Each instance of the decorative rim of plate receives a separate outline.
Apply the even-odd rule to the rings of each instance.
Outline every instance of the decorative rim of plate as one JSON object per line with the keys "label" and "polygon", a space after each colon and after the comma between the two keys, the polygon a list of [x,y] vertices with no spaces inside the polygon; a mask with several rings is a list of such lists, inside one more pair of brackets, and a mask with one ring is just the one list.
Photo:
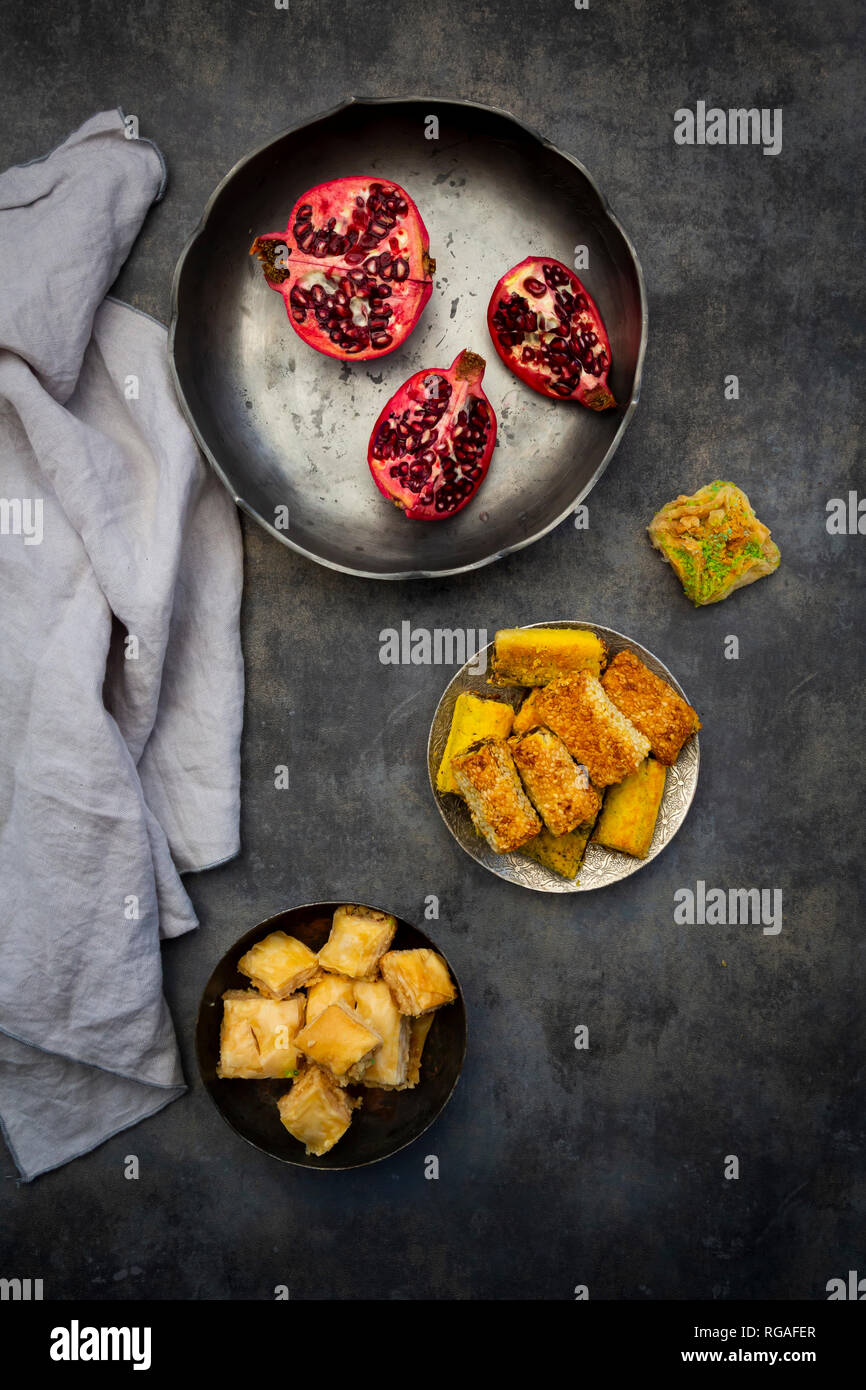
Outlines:
{"label": "decorative rim of plate", "polygon": [[[697,788],[700,760],[699,734],[689,737],[674,765],[668,767],[664,793],[648,855],[643,860],[590,842],[576,881],[566,879],[518,852],[498,856],[475,830],[464,802],[454,794],[441,795],[436,788],[436,777],[447,740],[457,696],[464,691],[493,695],[518,707],[517,693],[527,688],[518,686],[490,686],[487,681],[488,656],[495,644],[490,643],[454,675],[439,700],[429,731],[427,756],[430,785],[440,815],[463,850],[485,868],[505,880],[535,891],[563,893],[592,891],[631,876],[653,860],[669,844],[687,816]],[[667,681],[683,699],[689,700],[680,684],[660,659],[633,639],[613,629],[586,621],[563,620],[524,624],[523,628],[564,628],[590,630],[605,640],[612,655],[622,650],[631,650],[655,673]],[[478,662],[483,653],[486,662],[479,672]]]}

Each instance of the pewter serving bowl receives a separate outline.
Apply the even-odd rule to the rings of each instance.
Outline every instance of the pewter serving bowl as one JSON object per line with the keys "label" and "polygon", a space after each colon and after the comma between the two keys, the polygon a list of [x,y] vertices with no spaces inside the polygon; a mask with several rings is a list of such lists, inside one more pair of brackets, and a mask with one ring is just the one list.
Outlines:
{"label": "pewter serving bowl", "polygon": [[[322,564],[360,576],[390,579],[454,574],[482,566],[543,537],[585,498],[610,461],[637,403],[647,330],[647,310],[642,275],[633,247],[585,167],[505,112],[460,101],[416,98],[388,100],[357,99],[292,129],[242,159],[217,187],[178,263],[173,281],[170,356],[178,397],[203,450],[239,505],[287,545]],[[255,235],[283,230],[294,202],[307,188],[335,177],[369,173],[395,180],[413,196],[430,233],[430,254],[437,260],[433,295],[409,340],[387,357],[365,362],[340,361],[318,354],[295,335],[281,297],[266,285],[260,265],[248,252]],[[408,376],[424,367],[448,366],[465,346],[481,353],[488,363],[483,385],[499,419],[498,443],[487,479],[475,499],[451,520],[410,522],[376,490],[366,460],[370,432],[384,404]],[[498,277],[529,254],[549,255],[572,265],[578,245],[588,248],[588,268],[578,271],[602,313],[610,337],[613,365],[609,381],[620,408],[599,414],[571,402],[551,401],[528,388],[502,365],[489,339],[485,312]],[[438,139],[426,139],[431,115],[439,119]]]}

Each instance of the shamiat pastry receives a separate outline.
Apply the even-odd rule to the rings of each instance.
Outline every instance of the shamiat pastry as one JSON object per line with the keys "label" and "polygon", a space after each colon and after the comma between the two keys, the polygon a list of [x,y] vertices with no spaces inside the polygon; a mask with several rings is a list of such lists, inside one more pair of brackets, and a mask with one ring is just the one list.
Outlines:
{"label": "shamiat pastry", "polygon": [[255,1079],[283,1077],[297,1070],[299,1060],[295,1039],[304,1021],[304,995],[298,995],[284,1000],[267,998],[254,991],[232,990],[223,994],[224,1008],[220,1031],[220,1053],[216,1076],[225,1079]]}
{"label": "shamiat pastry", "polygon": [[598,679],[586,670],[577,674],[563,677],[546,686],[539,697],[536,706],[539,721],[558,735],[574,759],[586,767],[591,782],[597,787],[605,787],[620,781],[637,768],[650,752],[650,743],[609,699]]}
{"label": "shamiat pastry", "polygon": [[514,717],[512,728],[512,735],[518,735],[524,733],[536,726],[539,722],[536,709],[537,701],[541,693],[541,688],[534,688],[528,693]]}
{"label": "shamiat pastry", "polygon": [[780,563],[780,551],[770,537],[770,530],[758,520],[746,494],[731,482],[716,480],[691,495],[681,495],[660,509],[648,527],[651,541],[676,572],[687,595],[697,607],[720,601],[736,589],[774,572]]}
{"label": "shamiat pastry", "polygon": [[588,821],[594,821],[601,804],[601,796],[591,784],[586,767],[575,762],[559,737],[548,728],[536,727],[512,741],[512,755],[528,796],[547,827],[556,836],[565,835]]}
{"label": "shamiat pastry", "polygon": [[495,636],[490,682],[499,685],[541,686],[565,674],[589,669],[596,677],[600,674],[606,655],[606,644],[591,631],[579,629],[521,628],[498,631]]}
{"label": "shamiat pastry", "polygon": [[665,786],[666,767],[654,758],[648,758],[639,769],[607,792],[601,813],[593,837],[600,845],[641,858],[645,858],[649,850]]}
{"label": "shamiat pastry", "polygon": [[390,945],[396,930],[396,919],[392,916],[364,906],[344,905],[335,910],[331,931],[327,942],[318,954],[318,963],[326,970],[356,979],[373,978],[377,973],[379,959]]}
{"label": "shamiat pastry", "polygon": [[317,1065],[311,1065],[304,1070],[289,1090],[277,1102],[281,1122],[292,1136],[304,1144],[306,1153],[321,1156],[325,1154],[343,1137],[350,1125],[353,1111],[362,1102],[354,1099]]}
{"label": "shamiat pastry", "polygon": [[311,1023],[306,1025],[297,1035],[295,1041],[298,1050],[333,1076],[338,1084],[345,1085],[359,1080],[382,1042],[382,1037],[344,1004],[339,1002],[330,1005]]}
{"label": "shamiat pastry", "polygon": [[702,726],[696,711],[665,681],[647,668],[633,652],[625,650],[616,655],[610,663],[601,680],[602,687],[616,706],[649,741],[652,752],[659,762],[668,765],[675,763],[686,740]]}
{"label": "shamiat pastry", "polygon": [[318,969],[318,961],[315,953],[300,941],[282,931],[272,933],[249,949],[238,962],[238,970],[249,977],[258,990],[273,998],[287,998],[304,984]]}
{"label": "shamiat pastry", "polygon": [[341,1002],[351,1009],[355,1002],[354,993],[355,981],[340,975],[322,973],[321,977],[307,985],[305,1023],[311,1023],[331,1004]]}
{"label": "shamiat pastry", "polygon": [[474,826],[497,854],[513,852],[539,832],[541,824],[523,788],[510,751],[504,739],[486,739],[452,759],[452,771],[459,794],[466,800]]}
{"label": "shamiat pastry", "polygon": [[451,769],[451,757],[463,752],[473,744],[486,737],[507,738],[511,732],[514,712],[511,706],[502,702],[480,697],[470,692],[462,692],[456,699],[449,736],[437,776],[437,790],[442,794],[458,792]]}
{"label": "shamiat pastry", "polygon": [[381,1036],[383,1042],[360,1079],[364,1086],[397,1089],[406,1086],[410,1036],[410,1021],[398,1008],[391,990],[385,980],[355,982],[355,1010],[364,1023]]}
{"label": "shamiat pastry", "polygon": [[418,1017],[454,1000],[457,994],[445,961],[439,954],[427,947],[389,952],[381,960],[382,975],[392,991],[397,1006],[402,1014]]}
{"label": "shamiat pastry", "polygon": [[523,853],[564,878],[575,880],[583,860],[593,827],[593,823],[589,822],[564,835],[555,836],[544,826],[539,835],[523,847]]}

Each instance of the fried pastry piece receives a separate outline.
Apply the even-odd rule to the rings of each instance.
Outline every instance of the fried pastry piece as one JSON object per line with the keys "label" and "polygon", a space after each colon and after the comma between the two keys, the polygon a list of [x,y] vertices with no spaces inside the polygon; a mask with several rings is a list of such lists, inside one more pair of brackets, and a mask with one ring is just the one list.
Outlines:
{"label": "fried pastry piece", "polygon": [[418,1017],[454,1000],[457,994],[456,988],[451,980],[446,961],[429,947],[388,952],[382,959],[381,966],[383,978],[391,988],[397,1007],[402,1014]]}
{"label": "fried pastry piece", "polygon": [[652,752],[659,762],[668,765],[675,763],[686,740],[702,726],[696,711],[679,696],[668,683],[649,670],[637,656],[629,651],[621,651],[610,663],[601,681],[602,687],[616,706],[649,741]]}
{"label": "fried pastry piece", "polygon": [[666,767],[654,758],[648,758],[638,770],[607,792],[593,839],[607,848],[620,851],[644,859],[649,851],[665,786]]}
{"label": "fried pastry piece", "polygon": [[522,852],[539,863],[566,879],[575,880],[584,858],[587,845],[591,835],[593,822],[589,822],[564,835],[555,836],[544,826],[537,837],[524,846]]}
{"label": "fried pastry piece", "polygon": [[304,1144],[306,1155],[323,1156],[341,1139],[350,1126],[353,1110],[361,1104],[335,1083],[327,1073],[317,1066],[308,1066],[286,1093],[277,1102],[281,1121],[290,1134]]}
{"label": "fried pastry piece", "polygon": [[384,980],[358,981],[354,987],[356,1012],[366,1025],[382,1037],[382,1045],[361,1078],[363,1086],[387,1089],[400,1089],[406,1084],[411,1022],[398,1009],[389,986]]}
{"label": "fried pastry piece", "polygon": [[238,961],[238,970],[249,977],[254,986],[263,994],[271,998],[287,998],[304,984],[316,971],[318,964],[316,954],[300,941],[278,930],[252,946]]}
{"label": "fried pastry piece", "polygon": [[305,1022],[311,1024],[332,1003],[343,1002],[350,1009],[354,1007],[354,981],[343,976],[321,972],[320,977],[307,986]]}
{"label": "fried pastry piece", "polygon": [[541,688],[536,688],[529,691],[514,718],[512,729],[512,735],[518,735],[524,733],[539,724],[536,710],[537,700],[541,692]]}
{"label": "fried pastry piece", "polygon": [[503,854],[516,850],[540,830],[541,824],[520,782],[511,752],[504,740],[486,739],[452,760],[452,770],[459,794],[465,799],[475,827],[496,853]]}
{"label": "fried pastry piece", "polygon": [[515,763],[529,797],[548,829],[556,836],[562,836],[588,821],[594,821],[601,805],[601,796],[591,784],[585,767],[576,763],[558,736],[547,728],[536,727],[514,741],[512,751]]}
{"label": "fried pastry piece", "polygon": [[435,1010],[424,1015],[410,1019],[410,1038],[406,1080],[400,1089],[413,1089],[420,1080],[422,1056],[427,1037],[435,1017]]}
{"label": "fried pastry piece", "polygon": [[456,793],[457,789],[451,769],[451,757],[463,752],[474,743],[486,737],[496,737],[507,738],[511,731],[514,715],[513,707],[502,702],[481,698],[470,692],[464,692],[457,696],[449,736],[437,776],[436,786],[439,793]]}
{"label": "fried pastry piece", "polygon": [[394,917],[364,906],[345,905],[337,908],[328,940],[318,955],[319,964],[328,971],[355,979],[374,978],[378,972],[378,963],[381,956],[389,947],[395,933],[397,924]]}
{"label": "fried pastry piece", "polygon": [[220,1055],[216,1076],[225,1079],[254,1079],[282,1077],[297,1070],[299,1061],[295,1040],[304,1020],[304,998],[301,994],[285,1000],[268,999],[255,991],[232,990],[223,993],[224,1009],[220,1032]]}
{"label": "fried pastry piece", "polygon": [[599,676],[606,656],[606,644],[591,631],[580,629],[523,628],[502,630],[496,633],[491,670],[490,683],[500,685],[541,686],[565,674],[588,670]]}
{"label": "fried pastry piece", "polygon": [[308,1058],[330,1073],[338,1084],[347,1085],[360,1079],[376,1051],[382,1044],[382,1037],[378,1032],[370,1028],[345,1003],[333,1003],[297,1034],[295,1041],[297,1049]]}
{"label": "fried pastry piece", "polygon": [[770,539],[770,530],[758,520],[746,494],[732,482],[717,480],[690,495],[681,495],[660,509],[648,527],[649,538],[678,576],[686,594],[696,606],[719,602],[736,589],[774,572],[780,563],[779,547]]}
{"label": "fried pastry piece", "polygon": [[537,708],[540,722],[556,733],[574,759],[586,767],[590,780],[596,787],[605,787],[621,780],[638,767],[651,750],[649,742],[616,707],[606,694],[598,679],[586,670],[575,675],[562,677],[545,687],[538,699]]}

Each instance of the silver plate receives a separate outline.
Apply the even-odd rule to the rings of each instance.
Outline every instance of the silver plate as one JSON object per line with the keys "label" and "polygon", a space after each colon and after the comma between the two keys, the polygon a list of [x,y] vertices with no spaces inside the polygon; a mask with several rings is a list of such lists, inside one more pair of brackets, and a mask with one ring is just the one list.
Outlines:
{"label": "silver plate", "polygon": [[[644,282],[634,249],[586,169],[505,112],[460,101],[414,98],[389,101],[357,100],[288,131],[240,161],[215,190],[175,270],[169,353],[179,400],[203,450],[239,505],[291,548],[329,567],[359,576],[393,579],[453,574],[475,569],[543,537],[585,498],[610,461],[637,403],[647,330]],[[420,206],[437,264],[432,297],[410,339],[390,355],[367,363],[340,362],[313,351],[292,331],[281,296],[269,289],[249,248],[256,234],[284,229],[293,203],[308,188],[334,176],[378,172],[403,184]],[[366,462],[370,430],[385,403],[407,376],[424,367],[446,366],[466,346],[487,359],[484,386],[497,414],[500,435],[489,474],[476,498],[453,519],[432,523],[410,522],[376,490]],[[485,311],[499,275],[534,251],[572,264],[577,244],[589,248],[589,269],[579,271],[602,312],[612,345],[611,387],[621,408],[598,414],[573,403],[548,400],[524,385],[502,364],[489,340]],[[439,139],[425,139],[428,116],[439,119]],[[281,529],[277,508],[288,508],[288,530]]]}
{"label": "silver plate", "polygon": [[[645,866],[665,848],[684,821],[693,800],[697,784],[700,758],[699,737],[695,734],[686,742],[675,764],[667,769],[666,784],[648,856],[641,860],[590,842],[577,882],[569,881],[517,852],[498,856],[475,830],[464,801],[456,795],[440,795],[436,788],[436,776],[443,756],[458,695],[464,692],[490,696],[518,707],[526,692],[524,687],[494,687],[487,683],[486,668],[493,654],[493,643],[484,648],[485,670],[478,672],[479,656],[459,670],[445,690],[433,718],[428,741],[428,770],[433,794],[444,822],[465,851],[477,862],[502,878],[532,890],[560,893],[591,891],[627,877]],[[565,620],[531,624],[527,627],[575,628],[591,631],[605,641],[612,656],[625,649],[634,653],[650,670],[671,684],[683,699],[688,699],[679,683],[657,657],[633,640],[609,628],[586,622]]]}

